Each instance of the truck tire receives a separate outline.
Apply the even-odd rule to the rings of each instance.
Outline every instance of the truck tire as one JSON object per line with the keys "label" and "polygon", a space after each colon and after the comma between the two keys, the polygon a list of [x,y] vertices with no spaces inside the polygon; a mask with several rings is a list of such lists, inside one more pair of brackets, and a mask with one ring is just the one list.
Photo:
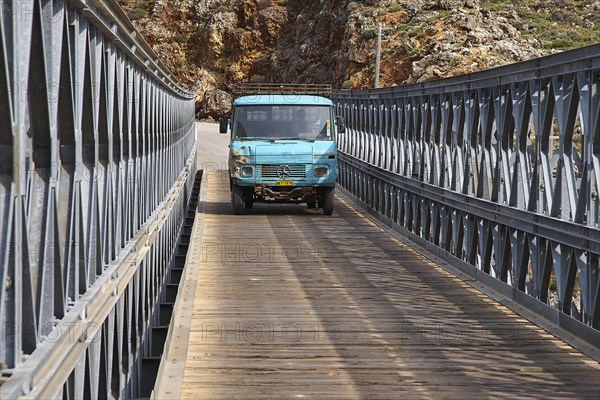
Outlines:
{"label": "truck tire", "polygon": [[247,192],[244,196],[244,204],[246,209],[250,209],[253,208],[254,201],[252,191],[247,191]]}
{"label": "truck tire", "polygon": [[335,192],[333,187],[331,188],[324,188],[323,193],[323,214],[326,215],[332,215],[334,207],[334,196]]}
{"label": "truck tire", "polygon": [[243,213],[244,209],[243,192],[243,188],[233,183],[231,193],[231,201],[234,215],[239,215]]}

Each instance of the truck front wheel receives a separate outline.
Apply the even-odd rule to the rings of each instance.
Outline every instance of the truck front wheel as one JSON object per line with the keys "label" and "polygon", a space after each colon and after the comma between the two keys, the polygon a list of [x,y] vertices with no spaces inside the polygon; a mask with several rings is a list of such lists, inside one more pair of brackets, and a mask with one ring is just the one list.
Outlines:
{"label": "truck front wheel", "polygon": [[323,199],[322,203],[323,213],[325,215],[332,215],[334,207],[334,188],[332,187],[330,188],[324,188],[322,195],[323,195]]}
{"label": "truck front wheel", "polygon": [[231,201],[234,215],[239,215],[243,213],[244,209],[243,188],[235,184],[232,184],[231,197]]}
{"label": "truck front wheel", "polygon": [[253,195],[252,191],[247,191],[247,192],[244,196],[244,201],[245,207],[246,209],[250,209],[253,208],[254,202]]}

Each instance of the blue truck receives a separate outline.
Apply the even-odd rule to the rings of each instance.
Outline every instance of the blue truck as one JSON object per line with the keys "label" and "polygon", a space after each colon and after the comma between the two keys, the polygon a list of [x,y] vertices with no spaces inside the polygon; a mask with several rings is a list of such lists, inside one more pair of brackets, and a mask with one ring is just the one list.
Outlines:
{"label": "blue truck", "polygon": [[336,136],[345,130],[343,117],[336,117],[332,101],[328,98],[331,94],[331,86],[323,85],[242,84],[235,88],[231,116],[220,120],[220,132],[224,134],[231,133],[228,163],[233,214],[242,214],[256,202],[277,203],[281,202],[306,203],[308,208],[322,208],[324,215],[332,215],[334,207],[334,193],[338,170]]}

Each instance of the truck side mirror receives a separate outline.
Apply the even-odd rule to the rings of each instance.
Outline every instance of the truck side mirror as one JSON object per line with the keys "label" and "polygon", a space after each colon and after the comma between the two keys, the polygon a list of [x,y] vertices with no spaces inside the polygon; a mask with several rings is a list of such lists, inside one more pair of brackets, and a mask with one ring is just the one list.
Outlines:
{"label": "truck side mirror", "polygon": [[344,117],[340,116],[336,116],[336,120],[338,131],[338,133],[342,134],[345,133],[346,129],[345,121]]}
{"label": "truck side mirror", "polygon": [[229,118],[225,117],[221,118],[220,118],[219,122],[220,128],[219,130],[221,134],[226,134],[228,130]]}

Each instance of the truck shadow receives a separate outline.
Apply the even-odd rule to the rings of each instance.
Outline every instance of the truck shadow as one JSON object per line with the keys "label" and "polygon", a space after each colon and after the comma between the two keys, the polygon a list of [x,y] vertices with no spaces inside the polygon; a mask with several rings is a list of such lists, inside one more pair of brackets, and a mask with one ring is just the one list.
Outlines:
{"label": "truck shadow", "polygon": [[[311,216],[320,215],[327,219],[332,217],[324,216],[321,208],[309,209],[307,208],[306,204],[275,203],[271,204],[265,203],[255,203],[253,207],[249,209],[245,209],[245,214],[239,215],[238,217],[257,215],[273,216],[278,215]],[[216,215],[233,215],[231,203],[215,202],[212,208],[211,214]],[[208,202],[207,205],[212,203]]]}

